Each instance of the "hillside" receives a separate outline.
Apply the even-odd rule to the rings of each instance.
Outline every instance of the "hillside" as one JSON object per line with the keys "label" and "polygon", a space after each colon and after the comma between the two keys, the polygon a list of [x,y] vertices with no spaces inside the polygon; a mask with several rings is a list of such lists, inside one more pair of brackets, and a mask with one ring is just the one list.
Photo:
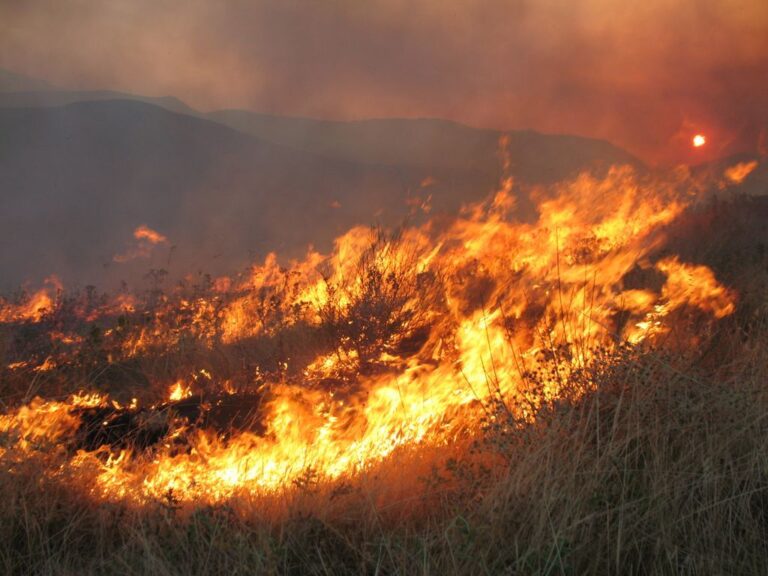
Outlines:
{"label": "hillside", "polygon": [[[4,292],[26,282],[37,283],[52,273],[69,283],[111,286],[124,279],[134,283],[150,268],[169,269],[174,276],[200,271],[218,274],[239,268],[275,249],[288,257],[302,254],[310,244],[327,251],[334,236],[354,225],[398,224],[427,199],[433,213],[454,213],[464,204],[481,199],[496,188],[502,172],[498,155],[499,134],[438,120],[378,120],[344,123],[223,113],[202,118],[176,99],[123,99],[123,95],[106,92],[0,92],[0,185],[3,189],[0,241],[12,248],[0,254],[4,276],[0,287]],[[587,168],[600,169],[616,162],[632,162],[632,158],[609,144],[571,137],[512,132],[510,136],[511,173],[519,182],[544,183]],[[137,225],[148,225],[170,238],[168,245],[156,249],[153,258],[118,264],[112,258],[123,250]],[[523,216],[533,211],[524,194],[519,203]]]}
{"label": "hillside", "polygon": [[[477,204],[434,238],[427,223],[396,237],[351,233],[318,277],[312,258],[283,269],[271,261],[229,284],[183,285],[124,299],[87,292],[58,294],[42,309],[26,300],[0,302],[0,383],[4,405],[0,415],[0,487],[0,552],[9,573],[146,574],[511,574],[766,574],[766,518],[768,513],[766,355],[768,317],[765,300],[768,201],[763,197],[699,203],[694,180],[654,181],[618,171],[603,179],[564,185],[557,201],[542,203],[537,223],[515,223],[500,217],[506,202]],[[565,213],[570,228],[556,229]]]}
{"label": "hillside", "polygon": [[731,191],[740,194],[758,196],[765,195],[768,190],[768,164],[765,159],[753,154],[737,154],[713,161],[700,164],[692,167],[691,172],[698,177],[704,179],[710,179],[719,175],[725,175],[726,180],[737,179],[741,180],[739,187]]}
{"label": "hillside", "polygon": [[178,248],[170,262],[173,271],[221,270],[243,265],[274,248],[300,254],[311,241],[325,247],[338,232],[354,224],[397,219],[409,182],[418,182],[424,175],[414,170],[402,170],[327,159],[267,143],[212,122],[178,114],[137,101],[83,102],[56,108],[0,109],[0,187],[5,191],[0,202],[0,242],[7,247],[0,255],[6,289],[25,280],[40,280],[52,272],[81,284],[135,278],[137,271],[169,266],[167,251],[159,261],[138,260],[134,266],[113,264],[112,257],[125,248],[133,229],[142,223],[159,230]]}
{"label": "hillside", "polygon": [[108,90],[78,91],[60,90],[45,90],[9,91],[0,91],[0,108],[23,108],[56,107],[82,102],[96,102],[112,100],[122,100],[142,102],[163,108],[172,112],[191,115],[197,115],[196,111],[177,98],[169,96],[161,97],[151,97]]}
{"label": "hillside", "polygon": [[533,131],[502,131],[477,129],[440,119],[378,119],[342,122],[272,116],[237,110],[211,112],[207,117],[265,140],[327,156],[367,163],[424,167],[436,172],[486,173],[498,170],[499,139],[505,134],[508,138],[507,150],[511,161],[511,173],[523,182],[540,184],[563,180],[586,168],[604,168],[613,164],[641,164],[634,157],[605,141],[573,136],[541,134]]}
{"label": "hillside", "polygon": [[[38,282],[54,272],[67,282],[113,285],[123,279],[134,281],[151,267],[168,269],[177,274],[201,270],[212,273],[229,272],[275,249],[286,255],[300,255],[309,243],[326,250],[336,235],[356,224],[398,224],[416,204],[429,197],[434,211],[455,212],[461,205],[485,197],[496,185],[501,173],[497,156],[498,134],[439,121],[376,121],[348,124],[287,120],[274,122],[259,137],[214,122],[135,100],[101,100],[54,106],[73,98],[72,92],[47,94],[49,106],[0,108],[0,185],[3,189],[0,240],[5,248],[0,255],[4,273],[2,289],[9,290],[25,281]],[[602,144],[586,155],[578,139],[532,135],[513,137],[513,146],[527,150],[528,161],[513,159],[512,174],[543,180],[568,171],[628,158],[614,151],[601,157]],[[120,265],[112,261],[131,239],[131,231],[141,223],[157,229],[176,247],[171,258],[167,247],[157,250],[154,257]],[[544,164],[554,156],[558,170],[544,174]]]}

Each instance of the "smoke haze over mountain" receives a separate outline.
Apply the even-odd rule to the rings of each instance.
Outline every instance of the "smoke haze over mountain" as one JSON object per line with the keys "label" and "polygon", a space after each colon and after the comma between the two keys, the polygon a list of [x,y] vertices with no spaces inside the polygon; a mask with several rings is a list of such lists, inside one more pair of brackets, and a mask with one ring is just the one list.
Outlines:
{"label": "smoke haze over mountain", "polygon": [[[500,172],[496,154],[501,133],[473,129],[442,120],[387,120],[346,123],[267,117],[246,112],[220,113],[209,119],[168,110],[162,103],[177,109],[178,102],[115,99],[119,94],[77,93],[83,101],[67,104],[73,94],[64,92],[59,107],[51,93],[27,93],[32,105],[0,107],[0,246],[1,292],[26,281],[36,283],[54,273],[67,283],[107,285],[141,277],[150,268],[169,268],[174,272],[230,273],[274,250],[285,256],[302,256],[310,244],[326,251],[334,238],[354,225],[399,225],[416,203],[428,202],[435,211],[454,213],[465,202],[482,199],[499,184]],[[541,183],[565,178],[586,169],[634,162],[633,157],[604,141],[522,132],[507,134],[507,150],[515,157],[509,168],[518,182]],[[136,230],[143,226],[159,231],[168,241],[135,245]]]}
{"label": "smoke haze over mountain", "polygon": [[[685,162],[764,147],[768,110],[764,96],[768,87],[768,3],[751,0],[647,0],[643,2],[536,0],[421,1],[387,0],[282,1],[132,0],[79,0],[63,3],[56,0],[1,1],[0,6],[0,66],[70,89],[108,89],[155,95],[173,95],[200,109],[245,108],[262,112],[337,119],[376,117],[441,117],[483,127],[532,129],[606,138],[649,161],[662,163]],[[690,134],[700,131],[709,134],[711,146],[696,157],[689,148]]]}

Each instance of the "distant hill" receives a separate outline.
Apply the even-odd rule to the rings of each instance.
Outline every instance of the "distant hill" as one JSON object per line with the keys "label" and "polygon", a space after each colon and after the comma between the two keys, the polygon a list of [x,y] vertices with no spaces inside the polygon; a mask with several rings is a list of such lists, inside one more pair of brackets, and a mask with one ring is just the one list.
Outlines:
{"label": "distant hill", "polygon": [[272,143],[326,157],[367,164],[422,168],[432,172],[437,184],[450,185],[451,181],[498,175],[499,138],[506,133],[513,175],[521,182],[539,184],[563,180],[586,168],[597,170],[616,164],[642,165],[636,158],[606,141],[569,135],[546,135],[532,131],[500,131],[473,128],[449,121],[437,119],[380,119],[345,122],[265,115],[241,110],[225,110],[202,114],[175,97],[149,97],[110,91],[60,91],[0,92],[0,108],[19,107],[55,107],[73,103],[112,100],[133,100],[147,103],[175,112],[210,120]]}
{"label": "distant hill", "polygon": [[605,141],[574,136],[546,135],[531,131],[511,131],[507,132],[471,128],[454,122],[436,119],[380,119],[343,122],[272,116],[237,110],[211,112],[205,116],[236,129],[272,142],[333,158],[340,158],[357,162],[403,166],[416,166],[442,172],[478,173],[498,170],[499,139],[503,134],[509,137],[507,149],[510,156],[512,173],[521,180],[530,183],[543,183],[561,180],[587,168],[597,169],[616,164],[641,164],[633,156]]}
{"label": "distant hill", "polygon": [[42,91],[52,91],[57,88],[45,81],[0,68],[0,92]]}
{"label": "distant hill", "polygon": [[[111,258],[125,248],[134,228],[143,223],[167,235],[178,247],[169,264],[175,270],[230,271],[273,249],[298,256],[310,242],[326,249],[334,237],[354,224],[397,223],[406,212],[405,200],[410,186],[417,187],[426,172],[414,168],[370,165],[323,157],[266,142],[210,121],[176,113],[141,102],[120,100],[71,104],[60,108],[0,108],[0,241],[3,290],[24,280],[39,280],[52,272],[81,284],[131,277],[151,266],[169,267],[167,249],[159,260],[118,265]],[[492,182],[474,192],[475,198],[484,196]]]}
{"label": "distant hill", "polygon": [[93,102],[109,100],[131,100],[151,104],[175,112],[191,115],[197,115],[196,111],[177,98],[168,96],[164,97],[149,97],[113,91],[78,91],[58,90],[54,91],[43,90],[29,91],[0,91],[0,107],[5,108],[54,107],[80,102]]}
{"label": "distant hill", "polygon": [[[568,136],[481,130],[437,119],[398,119],[339,122],[269,116],[242,111],[197,112],[174,97],[155,98],[104,91],[45,90],[32,79],[26,84],[10,73],[2,73],[14,91],[0,92],[0,242],[0,292],[57,272],[67,283],[112,285],[123,278],[133,282],[151,267],[168,268],[177,275],[189,271],[230,272],[273,250],[292,256],[301,255],[309,243],[326,250],[334,237],[356,224],[397,224],[418,204],[429,197],[433,213],[454,213],[462,205],[485,197],[496,188],[502,174],[498,154],[500,136],[507,135],[512,176],[522,185],[548,183],[585,170],[601,171],[616,163],[640,164],[632,156],[604,141]],[[153,258],[119,264],[113,256],[124,251],[134,228],[142,223],[158,230],[174,243],[156,248]],[[533,213],[522,194],[519,205],[524,216]]]}

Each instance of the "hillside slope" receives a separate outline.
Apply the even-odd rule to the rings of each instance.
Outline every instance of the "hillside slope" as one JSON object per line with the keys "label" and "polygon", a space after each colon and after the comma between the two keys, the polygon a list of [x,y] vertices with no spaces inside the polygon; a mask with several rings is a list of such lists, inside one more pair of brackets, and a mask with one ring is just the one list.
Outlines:
{"label": "hillside slope", "polygon": [[377,164],[426,167],[436,172],[449,171],[484,173],[497,170],[500,137],[506,136],[507,143],[505,147],[511,162],[511,173],[523,182],[540,184],[564,179],[585,168],[602,168],[615,164],[641,164],[634,157],[605,141],[566,135],[546,135],[531,131],[503,131],[478,129],[439,119],[378,119],[343,122],[272,116],[237,110],[211,112],[207,117],[234,128],[269,141],[330,157]]}
{"label": "hillside slope", "polygon": [[[325,250],[336,236],[355,225],[398,224],[427,200],[434,213],[454,213],[464,204],[481,199],[494,190],[503,174],[498,150],[502,132],[476,129],[441,120],[376,120],[337,122],[267,116],[235,110],[202,115],[175,98],[153,98],[103,91],[30,90],[0,93],[0,240],[6,248],[0,253],[0,290],[6,291],[26,282],[36,283],[54,272],[69,284],[111,286],[122,279],[135,283],[150,267],[169,269],[177,277],[188,272],[230,272],[273,250],[291,256],[300,255],[310,243]],[[534,211],[525,194],[525,186],[559,181],[585,169],[600,171],[615,163],[639,164],[632,156],[605,142],[576,137],[506,132],[509,172],[520,185],[520,214],[528,218]],[[120,264],[113,257],[130,248],[133,230],[141,224],[155,228],[170,240],[155,250],[152,257]]]}
{"label": "hillside slope", "polygon": [[[270,144],[217,124],[137,102],[107,101],[74,104],[58,108],[0,109],[0,236],[0,261],[5,289],[26,280],[38,281],[52,272],[82,284],[134,276],[127,265],[117,266],[111,259],[130,241],[132,230],[141,223],[157,229],[178,246],[170,263],[174,271],[231,269],[273,249],[295,254],[312,242],[326,247],[332,238],[352,225],[376,220],[393,221],[401,217],[408,180],[418,182],[421,175],[411,171],[332,160]],[[135,264],[145,272],[149,265],[169,267],[167,255],[159,261],[138,260]]]}

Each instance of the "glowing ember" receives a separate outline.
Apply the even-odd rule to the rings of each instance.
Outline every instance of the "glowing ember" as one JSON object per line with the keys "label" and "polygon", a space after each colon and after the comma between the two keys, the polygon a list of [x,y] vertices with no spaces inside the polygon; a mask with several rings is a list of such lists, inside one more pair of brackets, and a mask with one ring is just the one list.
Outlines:
{"label": "glowing ember", "polygon": [[692,138],[692,143],[695,148],[699,148],[703,146],[707,143],[707,140],[705,136],[701,134],[697,134]]}

